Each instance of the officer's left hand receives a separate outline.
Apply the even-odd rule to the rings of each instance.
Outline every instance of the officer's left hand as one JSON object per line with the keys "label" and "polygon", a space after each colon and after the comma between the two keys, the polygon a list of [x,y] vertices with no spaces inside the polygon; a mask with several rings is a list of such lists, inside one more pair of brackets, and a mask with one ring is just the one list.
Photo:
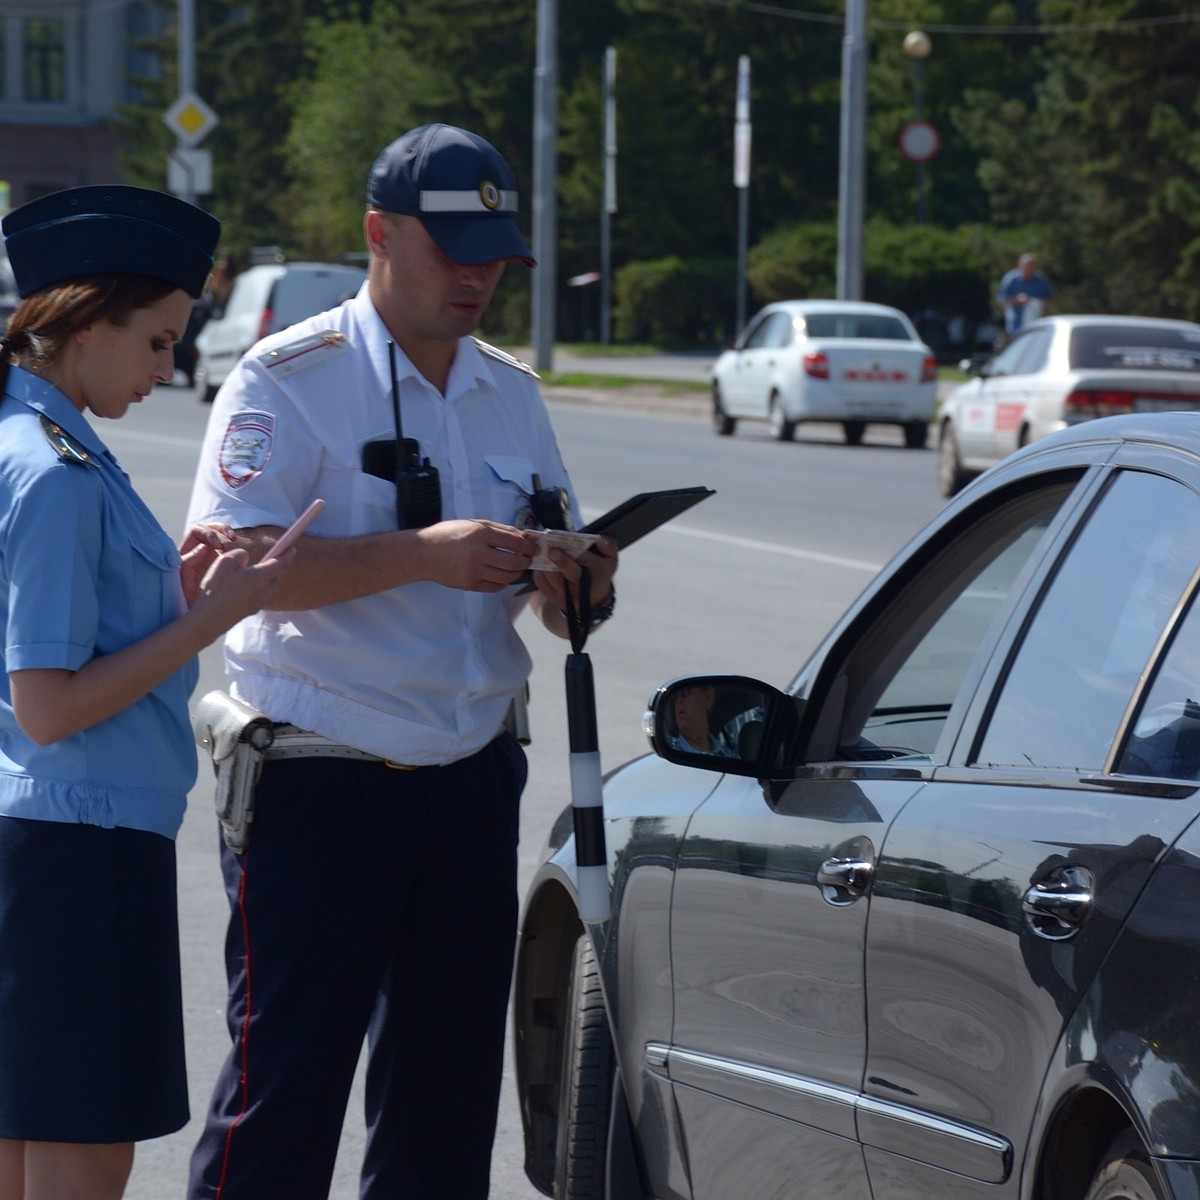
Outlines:
{"label": "officer's left hand", "polygon": [[602,536],[586,551],[576,559],[560,549],[549,549],[549,556],[559,571],[533,571],[533,579],[539,591],[553,607],[562,611],[567,605],[567,587],[571,588],[577,612],[579,607],[578,585],[582,575],[582,568],[586,567],[591,576],[590,601],[594,608],[607,602],[611,595],[613,578],[617,569],[619,549],[614,539]]}

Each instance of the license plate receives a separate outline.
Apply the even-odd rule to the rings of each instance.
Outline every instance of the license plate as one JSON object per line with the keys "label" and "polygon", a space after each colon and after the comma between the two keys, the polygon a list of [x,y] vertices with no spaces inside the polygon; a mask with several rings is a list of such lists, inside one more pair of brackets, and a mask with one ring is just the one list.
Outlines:
{"label": "license plate", "polygon": [[1133,411],[1137,413],[1157,413],[1161,412],[1191,410],[1197,408],[1197,399],[1192,397],[1182,397],[1175,399],[1156,397],[1135,397],[1133,401]]}

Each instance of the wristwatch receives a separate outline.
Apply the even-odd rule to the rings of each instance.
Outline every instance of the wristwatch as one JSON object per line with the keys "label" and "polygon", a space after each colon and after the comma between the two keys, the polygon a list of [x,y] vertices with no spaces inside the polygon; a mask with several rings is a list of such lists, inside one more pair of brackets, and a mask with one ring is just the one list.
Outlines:
{"label": "wristwatch", "polygon": [[[614,612],[616,599],[616,592],[615,585],[610,585],[610,595],[607,601],[603,604],[591,607],[588,631],[594,628],[611,618]],[[561,609],[563,616],[570,620],[570,616],[566,609]]]}
{"label": "wristwatch", "polygon": [[616,595],[615,585],[610,584],[610,595],[606,603],[591,608],[589,628],[594,628],[612,617],[615,609]]}

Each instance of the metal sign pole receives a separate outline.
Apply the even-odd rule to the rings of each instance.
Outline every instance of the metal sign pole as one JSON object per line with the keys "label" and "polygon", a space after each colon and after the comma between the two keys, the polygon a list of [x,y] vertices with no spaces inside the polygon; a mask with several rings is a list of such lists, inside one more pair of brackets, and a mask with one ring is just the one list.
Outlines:
{"label": "metal sign pole", "polygon": [[741,331],[746,321],[746,281],[748,254],[748,196],[751,150],[750,93],[750,58],[743,54],[738,61],[738,72],[734,138],[735,151],[734,164],[734,183],[739,192],[738,221],[737,275],[735,334]]}
{"label": "metal sign pole", "polygon": [[604,94],[604,111],[605,115],[603,173],[603,199],[601,219],[600,339],[601,344],[607,346],[611,340],[611,228],[612,216],[617,210],[616,185],[616,110],[615,87],[617,50],[610,46],[605,53]]}

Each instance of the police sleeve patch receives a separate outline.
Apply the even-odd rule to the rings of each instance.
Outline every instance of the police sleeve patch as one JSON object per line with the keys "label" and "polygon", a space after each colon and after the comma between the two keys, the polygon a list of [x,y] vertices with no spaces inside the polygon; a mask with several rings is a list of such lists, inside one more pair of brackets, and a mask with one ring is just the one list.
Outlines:
{"label": "police sleeve patch", "polygon": [[302,338],[288,344],[265,351],[258,355],[258,361],[276,378],[285,377],[341,355],[350,349],[350,344],[346,336],[338,331],[328,330]]}
{"label": "police sleeve patch", "polygon": [[222,479],[230,488],[237,489],[261,473],[270,459],[273,444],[275,418],[271,414],[260,412],[240,412],[231,417],[222,441],[219,457],[219,467]]}
{"label": "police sleeve patch", "polygon": [[525,362],[473,336],[472,340],[480,351],[487,356],[506,365],[522,371],[535,379],[539,378],[535,370]]}

